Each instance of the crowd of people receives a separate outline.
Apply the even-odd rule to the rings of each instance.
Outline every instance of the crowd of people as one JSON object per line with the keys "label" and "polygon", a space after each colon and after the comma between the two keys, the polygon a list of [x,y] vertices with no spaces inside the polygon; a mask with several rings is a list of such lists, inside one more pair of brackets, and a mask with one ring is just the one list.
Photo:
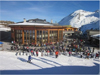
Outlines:
{"label": "crowd of people", "polygon": [[71,56],[71,55],[75,56],[80,55],[80,58],[83,58],[85,55],[85,58],[89,59],[90,58],[99,58],[100,52],[98,52],[95,54],[94,52],[95,48],[94,47],[92,48],[88,46],[85,46],[85,40],[79,39],[81,40],[77,39],[73,39],[71,40],[65,40],[58,42],[55,44],[54,44],[47,46],[39,48],[35,47],[31,47],[31,48],[28,46],[21,46],[17,45],[11,46],[11,49],[13,49],[17,51],[16,54],[16,55],[20,54],[18,55],[24,55],[39,56],[55,56],[56,59],[59,55],[63,54],[64,55]]}

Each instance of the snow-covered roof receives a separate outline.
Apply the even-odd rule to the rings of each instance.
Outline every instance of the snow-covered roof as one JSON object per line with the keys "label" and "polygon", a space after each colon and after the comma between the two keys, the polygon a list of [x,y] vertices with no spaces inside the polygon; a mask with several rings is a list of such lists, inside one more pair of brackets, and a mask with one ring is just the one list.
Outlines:
{"label": "snow-covered roof", "polygon": [[92,35],[91,37],[100,37],[100,34],[94,34],[96,35]]}
{"label": "snow-covered roof", "polygon": [[9,24],[9,26],[16,25],[34,25],[32,26],[36,25],[37,27],[37,25],[42,26],[40,25],[45,26],[53,26],[53,24],[49,24],[41,23],[34,23],[25,22],[21,23],[11,24]]}
{"label": "snow-covered roof", "polygon": [[0,25],[0,28],[5,27],[4,25]]}
{"label": "snow-covered roof", "polygon": [[0,25],[0,31],[10,31],[12,29],[9,27],[5,27],[4,25]]}
{"label": "snow-covered roof", "polygon": [[90,36],[94,38],[100,40],[100,34],[96,34],[94,35]]}
{"label": "snow-covered roof", "polygon": [[0,31],[11,31],[11,28],[7,27],[8,28],[0,28]]}

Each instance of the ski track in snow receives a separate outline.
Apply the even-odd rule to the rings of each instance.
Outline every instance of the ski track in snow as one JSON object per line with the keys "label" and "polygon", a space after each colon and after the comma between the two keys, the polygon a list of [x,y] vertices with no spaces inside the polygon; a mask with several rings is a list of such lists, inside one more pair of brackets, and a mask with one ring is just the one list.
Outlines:
{"label": "ski track in snow", "polygon": [[29,56],[23,55],[19,55],[15,56],[15,52],[0,51],[0,59],[3,61],[0,61],[0,70],[32,70],[30,69],[35,70],[46,68],[58,67],[65,66],[86,66],[91,67],[96,65],[93,63],[97,63],[100,64],[100,58],[98,59],[88,59],[80,58],[72,56],[68,57],[70,56],[59,55],[58,58],[55,58],[55,56],[46,56],[40,57],[42,56],[36,57],[37,56],[32,56],[32,61],[31,59],[32,63],[30,64],[31,63],[27,63],[28,57]]}

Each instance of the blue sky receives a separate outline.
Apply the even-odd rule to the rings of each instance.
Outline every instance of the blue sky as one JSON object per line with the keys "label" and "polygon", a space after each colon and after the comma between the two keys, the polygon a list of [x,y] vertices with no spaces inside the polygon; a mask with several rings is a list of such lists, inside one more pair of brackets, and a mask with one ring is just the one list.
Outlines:
{"label": "blue sky", "polygon": [[0,14],[1,20],[13,21],[16,22],[23,21],[23,18],[26,18],[26,20],[31,19],[39,18],[42,19],[46,19],[49,23],[51,20],[52,19],[54,23],[55,21],[58,22],[63,18],[67,16],[73,12],[80,9],[88,11],[92,11],[92,12],[99,9],[99,2],[97,1],[0,1]]}

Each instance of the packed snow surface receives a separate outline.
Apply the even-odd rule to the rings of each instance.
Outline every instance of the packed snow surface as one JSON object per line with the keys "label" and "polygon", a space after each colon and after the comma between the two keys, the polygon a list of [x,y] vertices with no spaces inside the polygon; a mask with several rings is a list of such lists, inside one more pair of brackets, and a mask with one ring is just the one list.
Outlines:
{"label": "packed snow surface", "polygon": [[[90,67],[95,66],[94,62],[100,64],[100,61],[95,61],[95,59],[87,59],[71,56],[72,57],[61,55],[60,54],[58,58],[55,58],[55,56],[45,56],[41,57],[40,54],[37,58],[37,56],[32,56],[32,64],[28,63],[27,64],[28,56],[24,55],[17,55],[16,57],[15,52],[1,51],[0,52],[0,60],[1,58],[0,65],[0,70],[36,70],[46,68],[58,67],[65,66],[79,66]],[[100,60],[100,59],[96,59],[99,60]]]}

